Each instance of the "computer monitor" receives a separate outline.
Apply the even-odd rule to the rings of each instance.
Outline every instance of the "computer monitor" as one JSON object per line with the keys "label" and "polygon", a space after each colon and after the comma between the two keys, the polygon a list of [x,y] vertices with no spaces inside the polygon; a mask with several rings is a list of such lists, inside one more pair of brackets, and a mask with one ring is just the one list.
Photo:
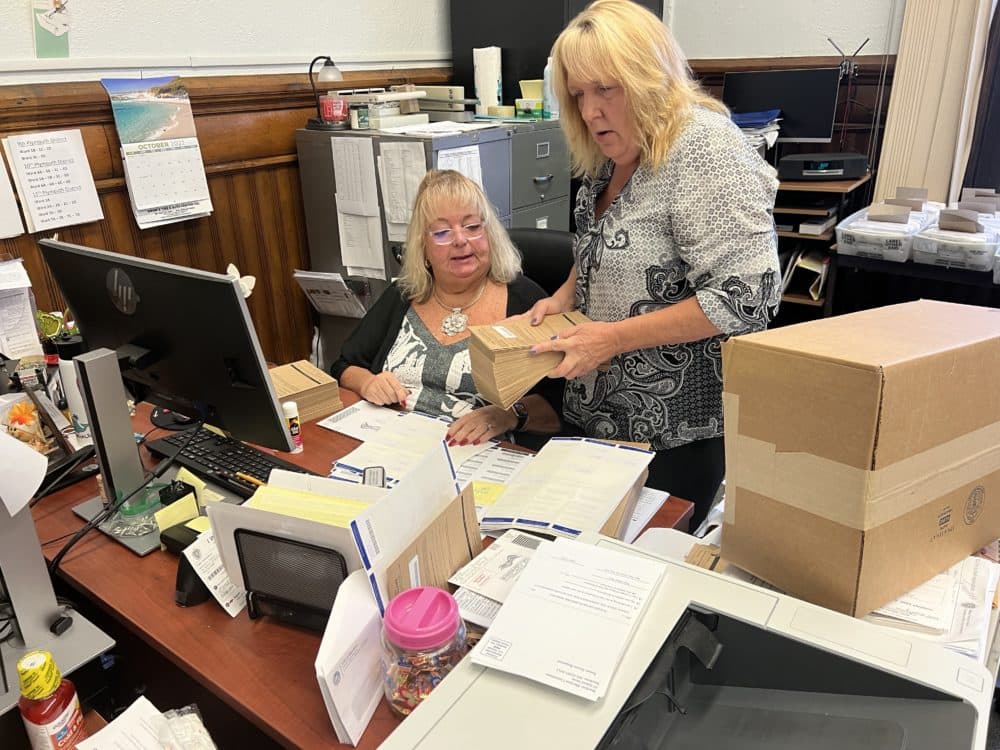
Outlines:
{"label": "computer monitor", "polygon": [[782,110],[778,142],[828,143],[832,140],[840,81],[840,67],[826,68],[738,72],[727,72],[724,77],[722,100],[733,113],[756,112],[777,109]]}
{"label": "computer monitor", "polygon": [[138,400],[146,400],[223,429],[241,440],[289,452],[292,448],[282,412],[238,281],[221,274],[56,241],[40,240],[41,251],[74,316],[88,349],[106,348],[117,352],[126,386]]}

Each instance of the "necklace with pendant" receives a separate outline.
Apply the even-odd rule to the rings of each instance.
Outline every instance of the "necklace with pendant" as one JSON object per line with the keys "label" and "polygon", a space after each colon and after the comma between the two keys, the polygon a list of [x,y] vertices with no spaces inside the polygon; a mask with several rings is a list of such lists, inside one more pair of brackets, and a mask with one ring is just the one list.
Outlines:
{"label": "necklace with pendant", "polygon": [[447,305],[439,298],[436,288],[433,294],[434,298],[442,308],[450,311],[442,322],[441,328],[442,332],[449,336],[454,336],[466,330],[469,317],[464,311],[467,310],[477,303],[482,296],[488,283],[484,282],[474,299],[463,307],[455,307]]}

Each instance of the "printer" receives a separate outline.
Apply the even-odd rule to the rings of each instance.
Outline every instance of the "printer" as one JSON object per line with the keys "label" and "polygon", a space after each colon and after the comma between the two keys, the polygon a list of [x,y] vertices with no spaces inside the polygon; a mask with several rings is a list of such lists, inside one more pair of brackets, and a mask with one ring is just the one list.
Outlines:
{"label": "printer", "polygon": [[[666,570],[601,701],[591,702],[526,679],[462,661],[382,745],[383,750],[432,750],[473,746],[480,750],[563,748],[613,750],[679,750],[711,748],[766,750],[983,750],[993,691],[993,678],[983,665],[912,635],[894,632],[781,594],[676,561],[662,559]],[[596,534],[593,543],[657,559],[662,558]]]}

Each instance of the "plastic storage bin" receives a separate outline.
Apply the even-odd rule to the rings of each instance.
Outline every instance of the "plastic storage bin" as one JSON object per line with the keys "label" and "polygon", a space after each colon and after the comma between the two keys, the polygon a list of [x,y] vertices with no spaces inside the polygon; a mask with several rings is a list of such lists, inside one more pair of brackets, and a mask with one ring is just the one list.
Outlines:
{"label": "plastic storage bin", "polygon": [[917,234],[913,240],[913,260],[919,263],[985,272],[993,269],[998,246],[997,235],[991,231],[972,233],[944,230],[934,227]]}
{"label": "plastic storage bin", "polygon": [[447,591],[431,587],[417,587],[403,592],[392,599],[385,611],[382,636],[385,697],[391,709],[402,717],[410,714],[463,657],[467,650],[465,625],[460,616],[457,603]]}
{"label": "plastic storage bin", "polygon": [[836,227],[837,249],[838,254],[859,256],[901,262],[909,260],[911,255],[913,237],[931,221],[930,215],[923,212],[911,212],[909,221],[905,224],[867,220],[867,207],[849,216]]}

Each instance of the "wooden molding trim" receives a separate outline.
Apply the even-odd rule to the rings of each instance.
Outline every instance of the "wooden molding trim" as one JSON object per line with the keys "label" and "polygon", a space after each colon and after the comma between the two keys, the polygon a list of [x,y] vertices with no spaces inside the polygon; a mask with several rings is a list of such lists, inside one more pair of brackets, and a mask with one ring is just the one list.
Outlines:
{"label": "wooden molding trim", "polygon": [[[6,133],[112,123],[113,119],[109,98],[99,82],[88,82],[0,85],[0,132]],[[182,79],[188,91],[194,115],[229,114],[267,110],[297,109],[315,106],[307,74],[291,74],[191,77]],[[451,78],[451,68],[413,68],[389,70],[353,71],[346,73],[342,88],[357,88],[396,85],[405,83],[446,84]]]}
{"label": "wooden molding trim", "polygon": [[[800,68],[835,67],[841,64],[840,56],[803,56],[797,57],[763,58],[733,58],[693,59],[688,61],[693,72],[706,85],[721,85],[723,74],[727,72],[737,72],[771,70],[786,70]],[[880,78],[882,66],[886,64],[886,83],[891,83],[897,55],[866,55],[853,58],[860,68],[855,82],[864,85],[877,85]]]}

